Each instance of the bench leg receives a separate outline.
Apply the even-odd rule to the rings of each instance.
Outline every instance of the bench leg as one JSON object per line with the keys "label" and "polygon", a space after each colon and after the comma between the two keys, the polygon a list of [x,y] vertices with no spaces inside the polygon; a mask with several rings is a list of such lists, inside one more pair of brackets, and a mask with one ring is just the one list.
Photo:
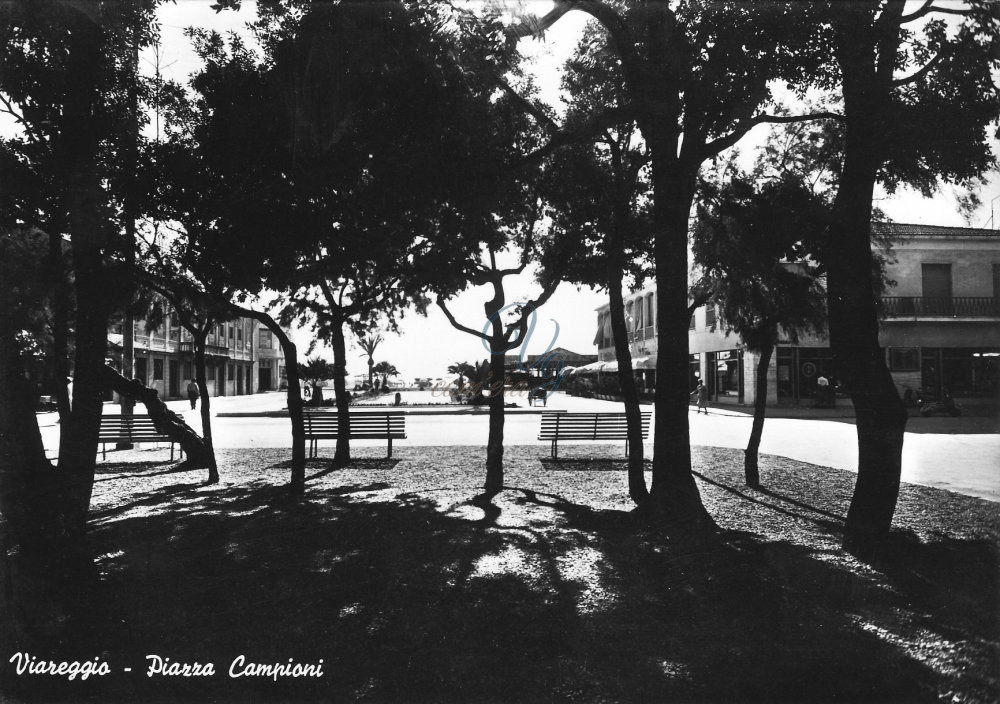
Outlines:
{"label": "bench leg", "polygon": [[170,444],[171,458],[171,463],[174,459],[174,444],[172,441]]}
{"label": "bench leg", "polygon": [[106,443],[102,443],[102,460],[106,460]]}
{"label": "bench leg", "polygon": [[630,440],[626,439],[625,446],[625,457],[628,458],[629,456],[629,441]]}
{"label": "bench leg", "polygon": [[387,459],[392,457],[392,439],[390,436],[388,439],[388,444]]}
{"label": "bench leg", "polygon": [[553,460],[557,459],[557,440],[553,438],[551,448],[551,457]]}

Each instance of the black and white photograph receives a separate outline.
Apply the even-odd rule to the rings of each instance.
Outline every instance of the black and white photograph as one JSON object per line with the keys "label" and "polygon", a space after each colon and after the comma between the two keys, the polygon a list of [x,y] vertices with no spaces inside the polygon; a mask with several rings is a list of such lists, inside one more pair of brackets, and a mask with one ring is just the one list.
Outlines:
{"label": "black and white photograph", "polygon": [[671,703],[810,702],[991,704],[1000,694],[1000,0],[0,0],[0,703],[101,702]]}

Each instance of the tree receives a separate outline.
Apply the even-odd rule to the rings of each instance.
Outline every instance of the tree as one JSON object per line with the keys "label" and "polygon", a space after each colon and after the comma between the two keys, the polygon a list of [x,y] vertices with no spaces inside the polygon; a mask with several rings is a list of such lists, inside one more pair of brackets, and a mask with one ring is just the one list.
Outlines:
{"label": "tree", "polygon": [[219,477],[214,450],[211,417],[211,396],[207,385],[206,362],[206,347],[209,334],[218,326],[233,319],[226,292],[212,289],[203,282],[187,275],[174,265],[190,261],[190,252],[179,242],[175,242],[169,255],[163,256],[155,246],[148,249],[146,255],[154,258],[146,260],[146,284],[159,294],[159,298],[153,300],[147,314],[146,322],[148,330],[157,327],[171,309],[176,313],[179,324],[191,336],[192,342],[195,379],[199,391],[202,434],[208,457],[208,472],[207,483],[218,483]]}
{"label": "tree", "polygon": [[[45,455],[34,416],[37,391],[24,375],[31,360],[17,319],[33,308],[20,286],[4,292],[0,328],[0,386],[3,390],[0,435],[3,439],[4,485],[0,505],[7,523],[4,531],[5,575],[18,575],[17,584],[6,583],[15,614],[49,614],[56,629],[86,582],[92,565],[84,535],[94,480],[102,403],[109,314],[126,300],[125,276],[118,262],[125,244],[115,212],[120,194],[115,166],[121,148],[120,129],[128,113],[124,99],[137,78],[127,53],[149,42],[154,2],[140,0],[83,7],[76,3],[19,0],[0,4],[0,105],[19,123],[20,135],[0,143],[3,166],[18,164],[15,172],[4,174],[4,205],[17,201],[15,238],[42,231],[48,238],[45,264],[56,286],[45,299],[52,314],[50,331],[56,376],[64,380],[71,368],[75,383],[72,407],[59,389],[62,418],[57,472]],[[7,178],[20,172],[31,176],[24,184]],[[21,630],[16,635],[22,644],[31,634]]]}
{"label": "tree", "polygon": [[383,340],[382,335],[373,334],[369,334],[359,338],[359,342],[367,357],[368,371],[368,384],[369,388],[373,388],[374,368],[375,364],[373,355],[378,346]]}
{"label": "tree", "polygon": [[[530,318],[551,297],[560,281],[558,273],[544,270],[540,272],[541,293],[533,300],[523,303],[507,303],[503,279],[523,273],[534,253],[532,236],[535,224],[533,218],[528,224],[522,223],[520,231],[516,226],[508,232],[510,242],[523,242],[520,265],[510,268],[500,268],[497,264],[496,252],[490,249],[485,260],[470,275],[471,284],[489,286],[493,296],[484,303],[485,325],[478,330],[458,322],[448,307],[445,297],[439,295],[437,303],[455,329],[480,338],[490,352],[488,378],[489,428],[484,497],[489,498],[502,491],[504,474],[503,461],[504,406],[506,374],[506,353],[517,348],[525,342]],[[506,313],[510,320],[503,318]]]}
{"label": "tree", "polygon": [[460,388],[464,386],[464,382],[466,378],[470,378],[476,369],[476,365],[465,362],[459,362],[448,366],[447,371],[449,373],[458,375],[458,382],[457,386]]}
{"label": "tree", "polygon": [[720,318],[725,326],[739,335],[748,350],[758,353],[753,426],[745,453],[745,479],[748,486],[759,487],[758,451],[764,423],[767,391],[767,371],[781,332],[796,343],[800,332],[822,330],[825,323],[825,292],[818,277],[818,267],[806,258],[817,250],[812,244],[821,236],[828,216],[827,204],[794,177],[767,183],[757,189],[749,177],[741,176],[722,186],[703,188],[693,240],[694,261],[719,307]]}
{"label": "tree", "polygon": [[[650,154],[652,248],[656,271],[658,348],[653,473],[650,495],[652,507],[676,520],[709,527],[715,525],[705,510],[692,474],[688,422],[688,348],[686,330],[690,316],[687,271],[688,218],[697,187],[699,170],[706,160],[735,145],[755,125],[770,122],[789,122],[819,115],[799,116],[775,115],[764,111],[772,103],[769,82],[789,75],[793,67],[787,59],[793,48],[809,37],[810,17],[798,4],[690,1],[678,3],[557,0],[552,11],[543,17],[529,17],[509,28],[513,38],[540,34],[572,9],[591,15],[605,29],[607,41],[621,65],[628,115],[635,119]],[[541,158],[565,145],[599,132],[621,117],[620,110],[597,111],[583,125],[547,126],[551,139],[531,157]]]}
{"label": "tree", "polygon": [[[561,231],[568,251],[553,249],[550,254],[568,261],[567,281],[606,289],[609,295],[611,327],[618,367],[618,379],[624,402],[629,443],[628,492],[634,502],[641,505],[649,496],[644,474],[645,464],[638,392],[632,367],[623,294],[624,277],[627,273],[638,287],[647,273],[642,265],[647,253],[644,247],[651,234],[648,210],[642,205],[648,197],[648,180],[644,177],[649,155],[638,137],[634,121],[625,117],[594,137],[594,142],[567,146],[553,157],[553,165],[547,170],[546,197],[554,227]],[[599,110],[621,109],[628,102],[623,95],[625,88],[613,57],[596,26],[590,24],[568,65],[562,85],[571,97],[566,122],[586,120],[588,115]]]}
{"label": "tree", "polygon": [[299,377],[312,387],[310,406],[321,406],[323,402],[321,382],[332,379],[335,373],[335,367],[327,360],[317,357],[311,357],[304,363],[299,363],[298,368]]}
{"label": "tree", "polygon": [[[805,71],[800,82],[825,87],[838,86],[843,99],[844,159],[827,235],[827,273],[830,338],[837,378],[853,399],[858,433],[858,479],[845,524],[844,547],[860,554],[869,554],[889,532],[899,490],[902,448],[907,412],[894,384],[878,342],[878,310],[871,245],[872,200],[876,181],[890,190],[906,182],[929,196],[941,180],[973,184],[996,163],[985,132],[1000,114],[1000,97],[993,77],[1000,54],[1000,36],[993,3],[972,0],[960,8],[928,1],[907,15],[904,0],[866,1],[841,5],[827,4],[826,31],[818,36],[819,49],[832,59],[822,70]],[[944,18],[961,17],[960,25],[949,31]],[[925,22],[920,30],[910,29],[917,20]]]}
{"label": "tree", "polygon": [[387,361],[383,361],[374,365],[373,371],[377,374],[382,375],[383,387],[384,389],[387,378],[395,377],[400,375],[398,369],[392,364]]}
{"label": "tree", "polygon": [[[334,462],[349,460],[349,411],[344,384],[346,333],[363,334],[379,320],[391,330],[407,306],[424,307],[423,284],[430,275],[451,290],[459,285],[461,262],[470,249],[453,235],[469,221],[454,201],[479,198],[475,185],[482,181],[480,155],[470,149],[470,133],[484,123],[489,111],[491,87],[469,80],[470,65],[493,60],[494,53],[462,44],[448,28],[450,7],[397,2],[328,4],[286,2],[260,4],[257,30],[264,52],[264,61],[223,55],[221,38],[205,35],[204,42],[229,74],[247,76],[247,100],[259,100],[266,122],[250,126],[257,134],[247,141],[274,159],[273,168],[250,167],[270,179],[265,192],[275,194],[269,208],[280,215],[289,274],[282,280],[283,320],[299,319],[312,325],[318,337],[330,341],[338,370],[334,378],[341,427]],[[268,106],[279,106],[278,115],[268,113]]]}

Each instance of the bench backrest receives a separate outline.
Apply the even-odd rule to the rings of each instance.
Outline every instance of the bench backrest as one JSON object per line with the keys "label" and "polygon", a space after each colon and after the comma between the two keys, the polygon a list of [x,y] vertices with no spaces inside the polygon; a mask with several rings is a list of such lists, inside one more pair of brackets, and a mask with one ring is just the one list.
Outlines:
{"label": "bench backrest", "polygon": [[[626,415],[622,413],[546,413],[542,415],[540,439],[570,438],[575,439],[627,439],[627,428]],[[648,436],[651,412],[640,412],[642,435],[643,439]]]}
{"label": "bench backrest", "polygon": [[137,441],[142,440],[170,440],[169,436],[163,434],[157,431],[151,417],[144,415],[123,416],[119,415],[102,415],[99,433],[99,441],[105,439],[130,438]]}
{"label": "bench backrest", "polygon": [[[379,413],[349,413],[350,433],[352,437],[359,438],[369,437],[376,438],[405,438],[405,414],[398,412],[391,412]],[[339,431],[338,422],[338,414],[323,412],[305,412],[304,417],[306,435],[322,434],[335,437]]]}

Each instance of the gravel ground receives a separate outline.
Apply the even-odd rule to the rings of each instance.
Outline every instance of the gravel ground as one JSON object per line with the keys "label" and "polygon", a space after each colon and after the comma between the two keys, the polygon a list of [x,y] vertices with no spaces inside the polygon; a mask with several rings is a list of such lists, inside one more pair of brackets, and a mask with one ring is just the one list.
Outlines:
{"label": "gravel ground", "polygon": [[232,653],[253,652],[276,659],[325,657],[328,674],[320,683],[224,681],[205,686],[173,681],[157,686],[134,680],[95,692],[103,699],[225,700],[504,701],[996,701],[1000,696],[1000,610],[998,606],[1000,511],[993,503],[917,485],[902,485],[892,538],[872,562],[863,563],[839,550],[839,534],[857,475],[777,457],[761,456],[762,490],[743,486],[741,450],[692,448],[703,502],[722,530],[714,537],[698,537],[677,528],[653,528],[638,518],[625,494],[625,465],[616,448],[574,446],[553,462],[542,447],[507,448],[505,489],[490,505],[471,500],[482,485],[485,450],[475,448],[404,448],[390,461],[375,447],[360,447],[347,467],[332,469],[328,459],[309,460],[306,501],[296,505],[286,499],[288,450],[219,451],[221,485],[203,486],[204,471],[171,472],[163,449],[114,452],[99,467],[92,514],[105,611],[94,620],[92,637],[114,653],[166,652],[228,663]]}

